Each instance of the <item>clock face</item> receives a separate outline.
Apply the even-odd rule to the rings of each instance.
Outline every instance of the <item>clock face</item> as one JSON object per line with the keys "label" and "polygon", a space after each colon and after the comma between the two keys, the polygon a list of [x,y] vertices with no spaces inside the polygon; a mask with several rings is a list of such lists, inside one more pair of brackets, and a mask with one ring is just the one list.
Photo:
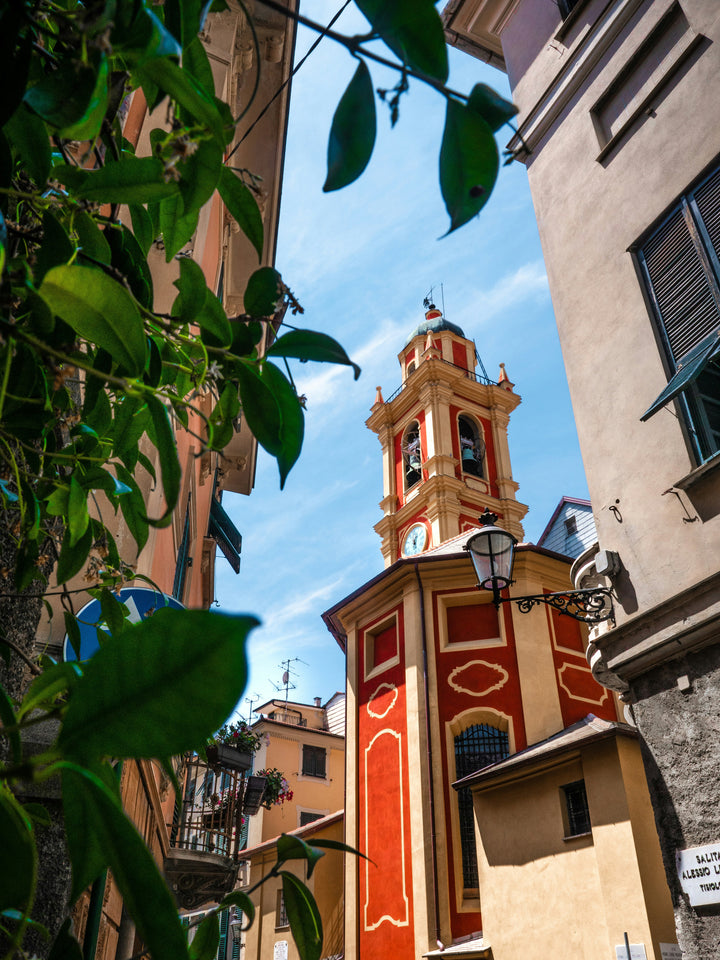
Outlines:
{"label": "clock face", "polygon": [[403,544],[403,554],[406,556],[412,556],[421,553],[425,548],[427,541],[427,528],[422,524],[415,524],[408,532],[405,537]]}

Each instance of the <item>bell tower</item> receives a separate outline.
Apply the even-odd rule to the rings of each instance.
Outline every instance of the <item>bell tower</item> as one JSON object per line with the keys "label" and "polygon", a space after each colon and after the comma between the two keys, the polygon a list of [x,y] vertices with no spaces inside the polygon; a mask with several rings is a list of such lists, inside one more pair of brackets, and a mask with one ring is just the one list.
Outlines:
{"label": "bell tower", "polygon": [[379,386],[367,425],[380,438],[383,460],[383,518],[374,526],[382,541],[381,547],[386,567],[401,557],[414,556],[475,528],[479,514],[488,508],[497,514],[503,527],[520,539],[524,536],[521,521],[528,509],[516,499],[517,483],[512,479],[507,432],[510,414],[520,402],[502,364],[497,384],[476,373],[476,349],[458,326],[446,320],[432,303],[423,322],[413,331],[398,356],[402,380],[400,388],[385,402]]}

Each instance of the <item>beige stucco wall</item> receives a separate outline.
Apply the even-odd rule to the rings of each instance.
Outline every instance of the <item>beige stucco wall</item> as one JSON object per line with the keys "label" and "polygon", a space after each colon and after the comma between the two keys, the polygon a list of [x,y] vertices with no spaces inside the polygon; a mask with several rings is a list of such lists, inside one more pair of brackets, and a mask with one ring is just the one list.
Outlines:
{"label": "beige stucco wall", "polygon": [[[529,131],[531,150],[527,166],[601,547],[619,552],[630,582],[621,585],[618,623],[669,598],[715,571],[707,557],[717,556],[720,543],[717,497],[708,497],[707,480],[678,497],[664,493],[695,467],[672,404],[645,423],[638,420],[666,383],[662,360],[629,247],[720,154],[720,130],[717,79],[720,68],[720,7],[705,0],[683,0],[681,6],[692,31],[708,38],[658,93],[650,109],[609,156],[602,158],[590,110],[671,5],[671,0],[636,0],[610,5],[598,0],[583,5],[568,31],[557,40],[558,10],[531,0],[520,0],[501,34],[521,124]],[[569,79],[585,53],[591,26],[609,8],[626,10],[626,24],[613,35],[597,65],[586,71],[574,89]],[[545,133],[533,141],[533,124],[560,99],[567,83],[567,102]],[[685,507],[703,522],[685,523]]]}
{"label": "beige stucco wall", "polygon": [[[659,942],[674,942],[672,911],[667,887],[656,884],[663,876],[657,837],[648,830],[648,797],[636,742],[607,740],[499,784],[478,789],[474,792],[484,936],[491,940],[494,956],[502,960],[544,960],[550,954],[559,960],[607,960],[627,932],[631,943],[644,943],[649,960],[660,960]],[[593,834],[564,840],[562,785],[584,778]],[[641,879],[639,865],[643,865],[645,875]]]}

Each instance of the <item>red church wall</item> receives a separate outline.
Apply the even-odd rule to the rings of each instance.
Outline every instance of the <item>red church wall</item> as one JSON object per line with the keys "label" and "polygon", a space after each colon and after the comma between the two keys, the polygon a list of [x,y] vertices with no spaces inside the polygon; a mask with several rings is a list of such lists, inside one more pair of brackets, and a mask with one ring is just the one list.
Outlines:
{"label": "red church wall", "polygon": [[452,342],[453,362],[458,366],[467,369],[467,350],[465,344],[454,340]]}
{"label": "red church wall", "polygon": [[610,721],[618,720],[615,702],[610,691],[597,683],[594,679],[585,657],[585,649],[580,624],[572,618],[547,607],[548,624],[552,639],[553,658],[563,723],[566,727],[592,713],[598,717]]}
{"label": "red church wall", "polygon": [[[446,606],[439,600],[467,591],[455,590],[433,592],[433,610],[437,675],[438,720],[441,736],[445,802],[448,812],[457,802],[457,796],[451,785],[454,779],[454,758],[449,758],[445,734],[447,722],[469,710],[495,710],[511,719],[516,751],[527,746],[512,621],[510,608],[502,607],[499,615],[492,604],[475,600],[470,596],[459,606]],[[450,859],[448,866],[450,885],[450,919],[452,935],[457,938],[481,929],[481,918],[479,912],[459,912],[456,906],[463,894],[455,888],[456,869],[451,816],[446,817],[446,841]],[[476,644],[472,649],[459,649],[460,645],[469,642]],[[499,616],[503,616],[504,638],[501,634]],[[445,618],[446,630],[441,629],[441,618]],[[444,635],[448,643],[441,642]]]}
{"label": "red church wall", "polygon": [[360,632],[358,648],[359,668],[357,729],[358,733],[358,846],[375,864],[358,858],[358,880],[359,956],[366,960],[414,960],[412,877],[407,739],[407,707],[405,681],[404,620],[401,604],[374,620]]}

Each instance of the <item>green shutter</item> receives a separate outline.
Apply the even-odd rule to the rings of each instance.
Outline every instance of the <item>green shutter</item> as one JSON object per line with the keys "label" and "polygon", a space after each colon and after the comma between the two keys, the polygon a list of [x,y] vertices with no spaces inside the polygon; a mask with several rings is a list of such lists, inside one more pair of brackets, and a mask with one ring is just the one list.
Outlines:
{"label": "green shutter", "polygon": [[216,960],[226,960],[227,952],[227,944],[229,925],[229,908],[220,912],[220,936],[217,956]]}
{"label": "green shutter", "polygon": [[717,330],[705,338],[685,355],[678,365],[678,370],[661,393],[640,419],[644,422],[648,419],[662,407],[677,396],[695,382],[705,370],[710,361],[720,355],[720,330]]}

